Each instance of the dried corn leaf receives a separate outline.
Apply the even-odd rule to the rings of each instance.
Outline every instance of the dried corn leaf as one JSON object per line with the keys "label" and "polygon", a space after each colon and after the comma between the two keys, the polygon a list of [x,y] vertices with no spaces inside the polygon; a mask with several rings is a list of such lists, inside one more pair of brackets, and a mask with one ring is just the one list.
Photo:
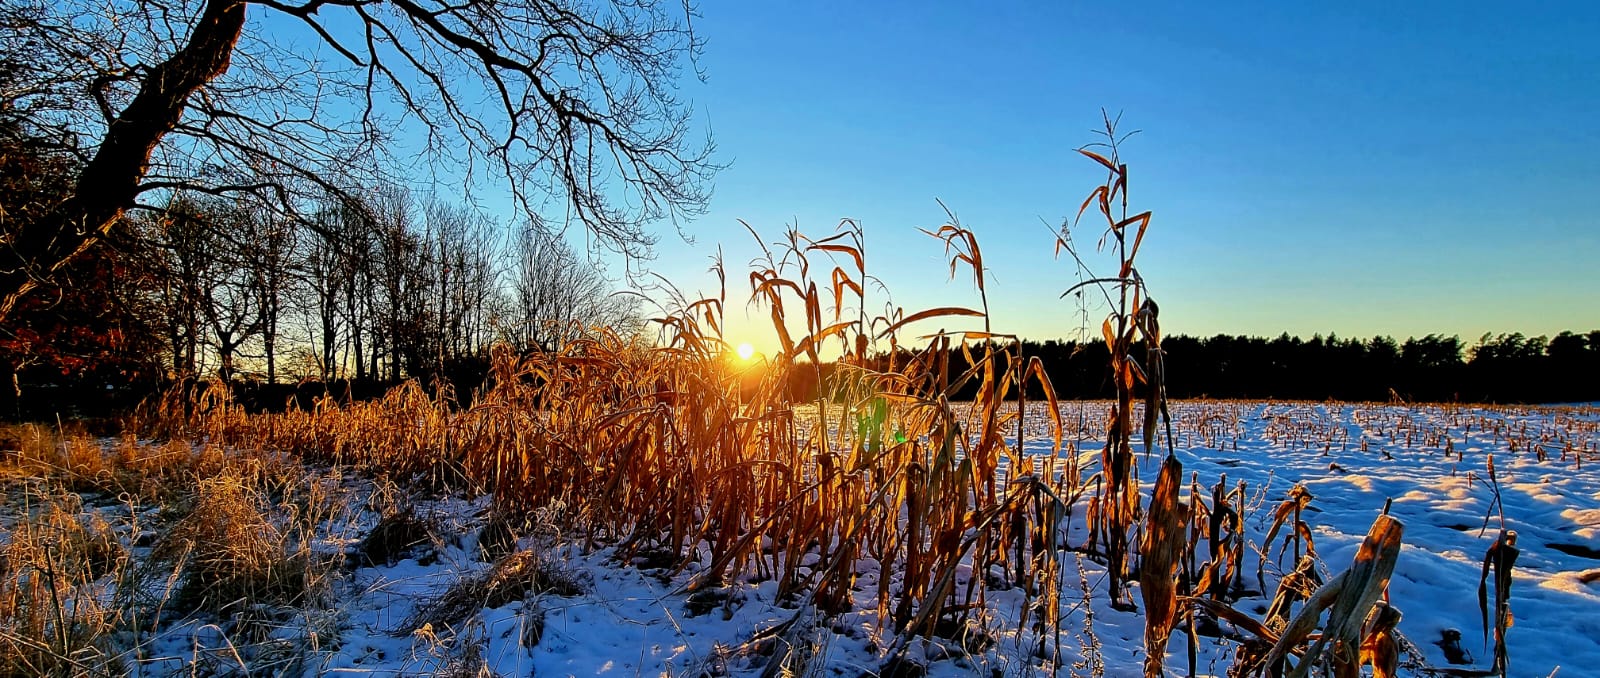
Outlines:
{"label": "dried corn leaf", "polygon": [[1141,545],[1143,559],[1140,571],[1140,588],[1145,608],[1146,678],[1154,678],[1161,675],[1168,640],[1175,621],[1176,603],[1176,575],[1185,545],[1186,516],[1178,498],[1182,479],[1182,464],[1171,454],[1164,461],[1151,497],[1144,539]]}
{"label": "dried corn leaf", "polygon": [[1370,664],[1373,668],[1373,678],[1396,678],[1399,660],[1399,643],[1394,631],[1402,616],[1399,611],[1386,603],[1380,602],[1375,610],[1360,649],[1360,664]]}

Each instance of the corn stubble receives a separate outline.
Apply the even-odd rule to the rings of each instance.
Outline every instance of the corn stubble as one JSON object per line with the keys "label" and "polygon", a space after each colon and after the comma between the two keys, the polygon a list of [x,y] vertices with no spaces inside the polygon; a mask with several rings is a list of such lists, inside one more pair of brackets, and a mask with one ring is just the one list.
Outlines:
{"label": "corn stubble", "polygon": [[[218,388],[175,392],[149,406],[140,420],[147,432],[235,448],[288,452],[311,461],[362,465],[406,482],[493,494],[495,516],[560,515],[560,534],[584,547],[614,546],[622,564],[646,557],[679,571],[699,565],[683,592],[721,589],[736,579],[773,581],[796,613],[737,651],[779,647],[768,673],[801,673],[823,651],[825,621],[862,601],[853,594],[862,575],[878,575],[869,596],[882,638],[880,672],[905,674],[917,638],[940,638],[975,654],[993,646],[998,629],[986,606],[991,590],[1020,588],[1027,600],[1014,626],[1020,647],[1047,666],[1063,668],[1064,554],[1070,549],[1106,565],[1107,596],[1114,607],[1134,610],[1133,582],[1145,610],[1146,676],[1163,676],[1171,631],[1181,627],[1189,638],[1191,676],[1198,627],[1221,618],[1254,637],[1241,644],[1233,674],[1305,675],[1318,664],[1343,677],[1367,663],[1392,676],[1398,615],[1379,604],[1399,550],[1401,524],[1387,515],[1378,519],[1351,568],[1324,584],[1318,576],[1310,528],[1301,518],[1310,493],[1292,491],[1276,512],[1267,545],[1247,544],[1241,522],[1249,495],[1220,477],[1208,493],[1197,477],[1186,480],[1173,448],[1158,311],[1135,264],[1152,213],[1130,213],[1115,123],[1107,119],[1105,145],[1080,151],[1108,173],[1080,208],[1079,219],[1093,207],[1105,222],[1101,245],[1116,252],[1118,275],[1088,280],[1064,293],[1099,291],[1111,311],[1101,327],[1117,397],[1107,406],[1099,464],[1081,469],[1075,442],[1068,448],[1057,395],[1038,358],[1024,355],[1019,339],[990,328],[986,270],[977,237],[955,218],[927,233],[944,246],[951,277],[970,274],[980,303],[908,312],[892,305],[869,268],[864,230],[851,220],[819,240],[791,229],[752,262],[747,277],[750,306],[767,312],[780,349],[756,367],[735,363],[723,338],[728,274],[720,261],[712,268],[723,283],[715,296],[691,299],[673,291],[653,342],[600,329],[553,352],[522,355],[496,348],[489,385],[466,405],[449,392],[407,383],[377,401],[342,404],[326,398],[311,409],[248,416]],[[1259,552],[1258,582],[1280,529],[1297,566],[1282,578],[1265,621],[1229,606],[1242,591],[1245,554]],[[1051,455],[1023,455],[1028,393],[1043,394]],[[1141,497],[1134,434],[1149,453],[1167,445],[1150,497]],[[982,329],[909,336],[909,326],[934,321],[982,322]],[[1080,500],[1087,503],[1086,543],[1067,544],[1068,526]],[[1065,233],[1056,245],[1083,263]],[[951,403],[957,392],[976,393],[970,406]]]}

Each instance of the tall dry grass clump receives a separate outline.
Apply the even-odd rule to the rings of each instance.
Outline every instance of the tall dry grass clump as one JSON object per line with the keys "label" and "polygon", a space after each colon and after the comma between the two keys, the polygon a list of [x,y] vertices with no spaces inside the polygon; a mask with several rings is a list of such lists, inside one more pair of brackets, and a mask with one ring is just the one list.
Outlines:
{"label": "tall dry grass clump", "polygon": [[84,513],[78,495],[37,490],[29,491],[23,514],[9,531],[7,544],[0,551],[0,676],[118,676],[123,669],[117,634],[127,609],[114,586],[129,573],[129,554],[103,519]]}
{"label": "tall dry grass clump", "polygon": [[331,559],[313,553],[309,531],[316,526],[287,521],[261,491],[261,484],[238,472],[200,480],[192,509],[166,532],[151,552],[152,574],[175,573],[177,578],[170,605],[178,612],[197,610],[226,615],[254,606],[299,607],[326,603],[333,570]]}
{"label": "tall dry grass clump", "polygon": [[[1158,305],[1153,301],[1137,266],[1137,256],[1152,218],[1151,211],[1129,212],[1129,171],[1119,152],[1128,135],[1118,132],[1116,120],[1103,115],[1103,141],[1078,150],[1106,170],[1106,178],[1082,203],[1073,224],[1077,227],[1092,206],[1104,224],[1098,247],[1112,249],[1117,261],[1117,274],[1109,277],[1093,277],[1065,291],[1062,298],[1089,287],[1099,290],[1110,310],[1101,325],[1115,397],[1109,409],[1099,473],[1092,478],[1096,485],[1090,533],[1101,537],[1108,571],[1108,594],[1114,607],[1135,610],[1125,586],[1129,573],[1129,548],[1142,507],[1137,469],[1134,459],[1135,402],[1142,389],[1142,417],[1138,428],[1147,456],[1158,447],[1157,423],[1166,421],[1167,452],[1146,509],[1138,575],[1145,610],[1146,676],[1162,676],[1168,638],[1175,623],[1181,582],[1177,572],[1184,559],[1189,511],[1179,499],[1184,467],[1174,454],[1165,385],[1165,365]],[[1057,251],[1067,250],[1082,269],[1085,264],[1065,234],[1057,242]],[[1135,346],[1143,343],[1144,358],[1135,357]]]}
{"label": "tall dry grass clump", "polygon": [[[1128,549],[1140,503],[1137,468],[1134,463],[1135,403],[1137,389],[1143,385],[1143,415],[1140,428],[1147,455],[1156,446],[1158,417],[1167,417],[1167,431],[1170,440],[1170,422],[1165,395],[1164,358],[1156,303],[1152,300],[1137,267],[1137,256],[1152,218],[1151,211],[1129,214],[1129,170],[1120,155],[1121,144],[1130,135],[1118,132],[1117,121],[1105,115],[1101,141],[1078,150],[1106,170],[1108,178],[1083,201],[1074,222],[1079,223],[1092,206],[1105,226],[1097,245],[1102,250],[1110,246],[1117,260],[1117,274],[1109,277],[1092,277],[1064,291],[1063,298],[1088,288],[1098,289],[1110,311],[1099,328],[1109,354],[1110,377],[1115,389],[1115,398],[1109,411],[1095,499],[1093,533],[1104,538],[1101,545],[1108,564],[1108,591],[1114,605],[1133,609],[1125,585],[1129,570]],[[1057,240],[1057,251],[1068,251],[1082,269],[1087,267],[1067,236]],[[1135,346],[1142,342],[1146,357],[1142,362],[1134,356]]]}
{"label": "tall dry grass clump", "polygon": [[31,475],[7,485],[0,562],[0,676],[115,676],[142,669],[151,643],[168,626],[203,618],[233,636],[234,652],[253,658],[255,667],[287,666],[310,650],[285,640],[264,641],[295,615],[329,607],[338,554],[315,555],[312,544],[328,537],[345,507],[337,480],[308,473],[302,463],[283,454],[229,450],[215,444],[178,439],[157,443],[132,438],[96,439],[79,432],[59,429],[6,460]]}

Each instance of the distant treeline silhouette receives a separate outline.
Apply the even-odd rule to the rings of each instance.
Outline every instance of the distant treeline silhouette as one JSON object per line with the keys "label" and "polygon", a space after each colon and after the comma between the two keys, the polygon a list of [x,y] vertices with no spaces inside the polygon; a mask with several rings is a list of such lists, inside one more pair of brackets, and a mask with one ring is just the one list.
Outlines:
{"label": "distant treeline silhouette", "polygon": [[[1520,333],[1485,335],[1470,347],[1457,336],[1432,335],[1400,341],[1386,336],[1361,339],[1317,335],[1307,340],[1284,333],[1276,338],[1222,335],[1202,338],[1179,335],[1165,338],[1168,393],[1172,398],[1263,398],[1371,401],[1453,401],[1483,403],[1544,403],[1600,400],[1600,329],[1581,334],[1566,330],[1555,337],[1527,337]],[[1103,341],[1024,341],[1024,355],[1040,357],[1060,398],[1108,398],[1114,391],[1107,374],[1107,349]],[[951,355],[951,374],[960,374],[967,364],[958,350]],[[970,383],[955,394],[959,398],[970,397],[978,385]],[[1134,358],[1143,360],[1145,346],[1135,346]]]}

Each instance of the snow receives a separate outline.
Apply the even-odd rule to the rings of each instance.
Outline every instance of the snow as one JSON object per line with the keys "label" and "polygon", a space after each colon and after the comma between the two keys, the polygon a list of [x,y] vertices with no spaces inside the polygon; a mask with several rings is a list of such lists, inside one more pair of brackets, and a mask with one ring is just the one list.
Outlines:
{"label": "snow", "polygon": [[[1600,477],[1590,468],[1581,468],[1575,453],[1563,461],[1558,450],[1541,461],[1525,442],[1547,440],[1580,431],[1574,447],[1589,450],[1587,461],[1594,463],[1596,413],[1590,409],[1543,409],[1415,408],[1311,404],[1274,405],[1256,404],[1239,413],[1239,452],[1192,447],[1179,452],[1187,470],[1198,470],[1203,478],[1223,471],[1252,485],[1273,482],[1275,498],[1296,481],[1302,483],[1317,497],[1312,503],[1319,554],[1335,572],[1346,565],[1387,498],[1394,498],[1391,513],[1405,523],[1405,544],[1390,587],[1390,601],[1406,615],[1400,627],[1432,666],[1447,666],[1443,652],[1433,644],[1448,627],[1462,631],[1463,645],[1486,669],[1491,652],[1483,648],[1476,589],[1483,554],[1501,529],[1488,476],[1488,456],[1493,453],[1507,529],[1519,532],[1521,552],[1510,598],[1516,625],[1508,632],[1508,650],[1515,674],[1544,676],[1564,665],[1567,671],[1600,664],[1600,619],[1593,614],[1600,595],[1594,574],[1600,552],[1585,556],[1556,549],[1553,544],[1596,549]],[[1274,444],[1267,423],[1287,419],[1301,429],[1349,430],[1349,442],[1324,449],[1317,441],[1282,437]],[[1579,426],[1560,426],[1561,420],[1577,420]],[[1216,461],[1239,460],[1223,469]]]}
{"label": "snow", "polygon": [[[1405,615],[1399,627],[1414,654],[1402,675],[1420,675],[1419,666],[1450,667],[1437,641],[1447,629],[1458,629],[1477,669],[1487,669],[1493,649],[1484,646],[1476,596],[1481,559],[1503,525],[1521,535],[1511,603],[1516,625],[1507,633],[1512,675],[1585,675],[1600,660],[1600,474],[1600,413],[1591,407],[1507,408],[1299,403],[1190,402],[1174,404],[1177,458],[1208,487],[1222,477],[1246,483],[1252,502],[1243,522],[1251,539],[1259,545],[1286,490],[1300,482],[1315,496],[1305,514],[1327,573],[1343,570],[1387,500],[1405,527],[1405,542],[1389,588],[1390,602]],[[540,594],[481,611],[459,627],[411,633],[402,621],[463,577],[484,572],[474,542],[487,502],[482,497],[417,501],[417,512],[437,518],[453,534],[434,558],[354,569],[343,582],[333,611],[284,625],[279,634],[284,641],[305,643],[315,629],[317,648],[298,669],[305,675],[412,675],[442,670],[473,645],[491,669],[503,676],[685,676],[760,675],[766,656],[738,650],[754,637],[796,616],[794,602],[779,600],[775,582],[738,579],[704,610],[685,589],[696,568],[677,573],[620,563],[614,548],[547,547],[549,562],[585,585],[579,595]],[[1103,566],[1069,552],[1064,555],[1062,675],[1138,675],[1143,659],[1143,619],[1108,606]],[[1029,675],[1047,670],[1033,654],[1041,638],[1014,630],[1027,602],[1019,589],[991,591],[983,626],[998,642],[967,654],[950,639],[918,639],[908,655],[935,677]],[[876,610],[879,571],[864,561],[853,610],[831,620],[813,637],[821,646],[812,668],[820,675],[856,676],[880,670],[894,634],[881,629]],[[215,623],[194,620],[165,629],[146,655],[141,675],[186,675],[202,654],[226,672],[230,641]],[[1232,659],[1234,641],[1202,636],[1198,672],[1220,676]],[[346,548],[378,519],[360,510],[331,534],[324,548]],[[1042,411],[1030,411],[1025,452],[1050,455]],[[1170,676],[1186,674],[1186,636],[1174,631],[1165,663]],[[1138,461],[1146,497],[1161,462],[1160,451]],[[1068,416],[1099,422],[1105,404],[1067,404]],[[1267,595],[1235,601],[1234,607],[1259,618],[1271,598]],[[1097,452],[1086,439],[1074,448],[1086,464],[1096,463]],[[1497,510],[1488,466],[1491,454],[1500,497]],[[356,496],[370,489],[351,476],[346,484]],[[1269,589],[1278,570],[1276,554],[1267,563]],[[1080,517],[1067,543],[1082,544]],[[1247,555],[1245,570],[1253,573],[1256,558]]]}

